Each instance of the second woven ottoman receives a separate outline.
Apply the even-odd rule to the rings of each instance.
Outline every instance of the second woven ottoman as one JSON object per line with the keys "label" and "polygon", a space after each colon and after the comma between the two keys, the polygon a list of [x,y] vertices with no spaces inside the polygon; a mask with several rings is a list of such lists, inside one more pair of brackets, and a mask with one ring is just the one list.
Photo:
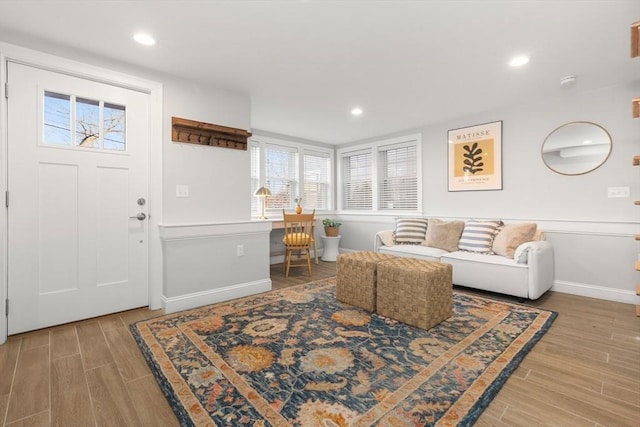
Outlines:
{"label": "second woven ottoman", "polygon": [[378,267],[377,290],[377,304],[376,311],[379,315],[397,320],[410,325],[425,329],[429,329],[453,315],[452,279],[452,265],[410,258],[395,258],[379,262]]}
{"label": "second woven ottoman", "polygon": [[376,305],[376,287],[377,265],[381,261],[394,259],[395,256],[383,254],[376,252],[363,251],[341,254],[337,256],[336,300],[359,307],[369,311],[375,311]]}

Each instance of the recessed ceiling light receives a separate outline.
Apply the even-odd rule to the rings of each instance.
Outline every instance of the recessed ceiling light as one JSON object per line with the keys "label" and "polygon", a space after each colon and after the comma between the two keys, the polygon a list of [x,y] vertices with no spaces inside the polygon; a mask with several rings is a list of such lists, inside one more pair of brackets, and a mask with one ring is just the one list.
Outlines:
{"label": "recessed ceiling light", "polygon": [[353,108],[351,111],[352,116],[353,115],[358,116],[363,114],[363,110],[361,108],[357,107]]}
{"label": "recessed ceiling light", "polygon": [[156,40],[150,35],[149,34],[140,32],[141,33],[136,33],[133,37],[135,41],[143,45],[148,46],[152,46],[156,44]]}
{"label": "recessed ceiling light", "polygon": [[509,63],[510,67],[518,67],[522,66],[526,64],[530,61],[530,58],[522,55],[523,56],[517,56],[511,59]]}

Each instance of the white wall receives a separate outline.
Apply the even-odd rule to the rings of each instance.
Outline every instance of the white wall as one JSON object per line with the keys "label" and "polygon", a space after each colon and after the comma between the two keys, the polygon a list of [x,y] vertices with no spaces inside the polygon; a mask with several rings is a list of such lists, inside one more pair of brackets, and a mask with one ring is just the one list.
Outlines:
{"label": "white wall", "polygon": [[[453,122],[422,129],[423,133],[426,178],[423,196],[427,212],[432,215],[464,216],[468,214],[471,205],[476,216],[502,216],[559,220],[636,221],[640,216],[640,210],[629,202],[640,198],[639,171],[630,166],[632,156],[640,152],[640,120],[631,118],[631,100],[640,93],[640,80],[633,85],[612,87],[584,94],[574,95],[568,90],[556,98],[460,119]],[[447,130],[497,120],[503,120],[503,191],[448,193],[447,189],[446,140]],[[612,153],[605,164],[591,173],[575,176],[560,175],[548,169],[541,160],[541,145],[548,133],[561,124],[578,120],[596,122],[609,132],[613,141]],[[607,199],[608,186],[632,186],[631,199]]]}
{"label": "white wall", "polygon": [[[249,130],[251,125],[251,105],[249,96],[178,80],[164,81],[165,106],[164,117],[164,212],[163,223],[168,224],[207,223],[218,221],[250,220],[250,160],[248,151],[217,147],[201,146],[192,144],[176,143],[171,141],[171,117],[175,116],[215,124]],[[175,185],[189,185],[189,198],[176,198]]]}
{"label": "white wall", "polygon": [[[630,84],[606,88],[583,94],[562,91],[557,98],[527,103],[506,109],[484,113],[418,129],[412,129],[400,134],[421,132],[423,143],[423,189],[424,215],[439,217],[478,218],[501,218],[507,221],[537,221],[555,247],[556,257],[556,290],[635,303],[634,286],[640,275],[633,268],[640,246],[633,238],[634,233],[640,232],[640,208],[632,203],[640,198],[640,167],[632,167],[632,156],[640,153],[640,119],[631,118],[631,100],[640,94],[640,80]],[[503,191],[447,192],[447,130],[498,120],[503,120]],[[589,121],[599,124],[609,132],[613,141],[612,153],[605,164],[591,173],[575,176],[560,175],[549,170],[541,160],[541,145],[548,133],[560,125],[572,121]],[[372,249],[375,230],[393,227],[393,215],[375,217],[341,215],[342,227],[341,249],[346,250]],[[631,198],[612,199],[607,197],[607,187],[629,186],[631,190]]]}

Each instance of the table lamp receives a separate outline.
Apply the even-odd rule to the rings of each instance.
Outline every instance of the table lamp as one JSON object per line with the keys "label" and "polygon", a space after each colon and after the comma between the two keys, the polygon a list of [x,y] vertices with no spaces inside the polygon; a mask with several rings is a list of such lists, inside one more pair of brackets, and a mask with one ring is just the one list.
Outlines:
{"label": "table lamp", "polygon": [[255,191],[254,195],[258,197],[262,198],[262,207],[260,219],[264,220],[268,218],[265,216],[266,202],[266,197],[271,196],[271,193],[269,189],[263,186],[261,186]]}

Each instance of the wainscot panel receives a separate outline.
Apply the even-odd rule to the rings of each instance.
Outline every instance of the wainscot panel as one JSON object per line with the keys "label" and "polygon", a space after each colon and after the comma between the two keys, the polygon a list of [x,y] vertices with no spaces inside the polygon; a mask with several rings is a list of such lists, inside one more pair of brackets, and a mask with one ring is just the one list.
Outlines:
{"label": "wainscot panel", "polygon": [[271,290],[269,262],[269,236],[271,229],[271,222],[245,221],[243,222],[226,222],[206,224],[192,224],[164,225],[160,227],[164,261],[164,284],[162,300],[164,308],[167,313],[254,294]]}

